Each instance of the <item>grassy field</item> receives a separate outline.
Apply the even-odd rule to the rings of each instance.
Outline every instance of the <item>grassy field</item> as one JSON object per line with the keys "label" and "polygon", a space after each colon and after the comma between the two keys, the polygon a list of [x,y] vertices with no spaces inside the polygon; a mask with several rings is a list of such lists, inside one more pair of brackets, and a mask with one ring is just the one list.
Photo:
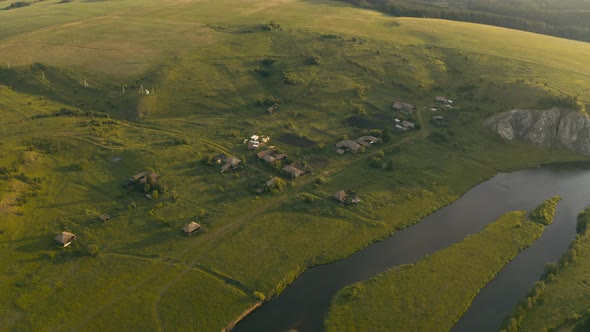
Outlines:
{"label": "grassy field", "polygon": [[[590,104],[590,69],[585,65],[590,45],[504,29],[436,20],[398,19],[328,1],[125,1],[37,2],[28,7],[0,12],[0,171],[0,330],[105,329],[125,330],[136,324],[148,331],[168,328],[183,317],[179,329],[219,330],[262,297],[272,298],[303,269],[345,256],[412,223],[450,202],[494,174],[549,162],[588,159],[565,151],[538,149],[519,142],[504,142],[482,128],[483,118],[505,109],[534,107],[541,97],[569,95]],[[391,104],[395,99],[414,103],[419,111],[413,118],[423,129],[398,136],[359,155],[333,153],[333,144],[343,137],[355,139],[393,122]],[[295,160],[311,164],[313,172],[292,181],[275,168],[258,161],[242,142],[252,134],[271,135],[271,142]],[[148,169],[160,174],[158,199],[146,200],[144,192],[123,187],[130,175]],[[430,125],[430,107],[436,94],[455,99],[456,109],[441,111],[452,123],[448,129]],[[238,169],[221,175],[219,164],[201,162],[220,153],[232,154],[245,161]],[[278,175],[289,183],[282,192],[254,194],[250,188]],[[340,206],[329,197],[343,188],[357,191],[363,203],[353,206]],[[297,135],[318,142],[315,147],[301,148],[276,141],[283,134]],[[67,248],[59,248],[52,238],[64,229],[76,233],[79,239]],[[179,229],[194,219],[204,226],[202,233],[186,238]],[[344,124],[352,116],[360,116],[376,127],[361,129]],[[264,113],[268,103],[279,102],[280,110],[272,116]],[[108,212],[113,219],[105,225],[97,216]],[[142,85],[151,95],[137,93]]]}
{"label": "grassy field", "polygon": [[[429,256],[414,264],[394,268],[368,280],[348,286],[340,291],[333,299],[329,313],[325,323],[327,331],[383,331],[387,330],[406,331],[419,331],[450,330],[468,307],[481,288],[497,274],[511,259],[541,236],[544,230],[542,224],[531,220],[525,211],[509,212],[496,221],[488,225],[480,232]],[[546,201],[543,205],[556,204],[561,198],[556,197]],[[553,219],[553,214],[547,214],[549,224]]]}
{"label": "grassy field", "polygon": [[590,303],[588,296],[588,289],[590,282],[590,242],[588,228],[590,224],[590,207],[578,215],[577,236],[571,244],[569,249],[558,262],[548,264],[545,269],[545,273],[542,278],[529,293],[529,294],[515,310],[511,317],[505,322],[505,331],[537,331],[545,329],[556,331],[587,331],[590,326],[588,322]]}

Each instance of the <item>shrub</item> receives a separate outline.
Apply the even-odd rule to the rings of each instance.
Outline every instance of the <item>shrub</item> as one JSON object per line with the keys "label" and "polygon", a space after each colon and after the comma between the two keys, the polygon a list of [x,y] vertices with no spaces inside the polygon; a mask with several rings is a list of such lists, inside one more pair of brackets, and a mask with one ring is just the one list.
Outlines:
{"label": "shrub", "polygon": [[391,128],[389,127],[387,127],[381,131],[380,137],[385,144],[391,140]]}
{"label": "shrub", "polygon": [[94,257],[98,255],[99,253],[99,249],[98,245],[94,244],[90,244],[87,249],[89,254]]}
{"label": "shrub", "polygon": [[343,295],[345,299],[350,301],[351,300],[357,297],[358,297],[362,290],[362,286],[358,284],[353,284],[353,285],[346,287],[343,292]]}
{"label": "shrub", "polygon": [[319,185],[322,185],[327,183],[327,179],[324,177],[321,176],[316,179],[316,183]]}
{"label": "shrub", "polygon": [[260,62],[261,65],[265,66],[269,66],[275,63],[276,61],[276,60],[269,58],[263,58]]}
{"label": "shrub", "polygon": [[283,72],[283,79],[284,83],[291,85],[296,85],[300,83],[301,83],[301,81],[295,74],[288,72]]}
{"label": "shrub", "polygon": [[365,86],[358,86],[355,88],[355,92],[358,98],[363,99],[366,97],[367,89]]}
{"label": "shrub", "polygon": [[253,294],[253,296],[261,301],[265,301],[266,300],[266,296],[261,292],[257,291],[254,291]]}
{"label": "shrub", "polygon": [[258,66],[260,67],[255,68],[254,71],[263,77],[267,77],[271,75],[273,73],[270,70],[264,67]]}
{"label": "shrub", "polygon": [[311,55],[306,58],[305,63],[309,65],[319,65],[321,62],[321,57],[318,55]]}
{"label": "shrub", "polygon": [[21,8],[23,7],[30,6],[30,3],[25,1],[19,1],[17,2],[12,3],[6,8],[9,9]]}
{"label": "shrub", "polygon": [[383,167],[383,161],[381,158],[377,157],[372,157],[369,161],[369,165],[374,168],[382,169]]}
{"label": "shrub", "polygon": [[353,104],[353,110],[355,114],[362,115],[367,115],[367,112],[364,106],[365,105],[359,104]]}
{"label": "shrub", "polygon": [[282,29],[282,27],[277,23],[273,21],[269,22],[269,23],[262,26],[262,29],[268,31],[281,31]]}
{"label": "shrub", "polygon": [[531,212],[529,216],[533,221],[541,223],[547,225],[552,223],[556,208],[557,204],[561,199],[559,195],[546,201],[540,205]]}
{"label": "shrub", "polygon": [[590,224],[590,207],[588,207],[582,212],[578,215],[577,220],[576,230],[578,234],[585,235],[588,229],[588,225]]}
{"label": "shrub", "polygon": [[429,140],[435,143],[441,144],[444,143],[448,142],[448,138],[445,134],[440,132],[434,131],[428,137]]}

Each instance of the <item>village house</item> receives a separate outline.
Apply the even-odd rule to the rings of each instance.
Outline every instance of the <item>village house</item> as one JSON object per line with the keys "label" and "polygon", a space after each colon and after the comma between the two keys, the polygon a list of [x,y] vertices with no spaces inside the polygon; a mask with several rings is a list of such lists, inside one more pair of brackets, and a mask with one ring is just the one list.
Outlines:
{"label": "village house", "polygon": [[233,156],[230,156],[225,159],[225,163],[221,168],[221,172],[223,173],[228,171],[236,167],[240,164],[241,160]]}
{"label": "village house", "polygon": [[339,154],[343,154],[347,151],[349,151],[356,154],[360,151],[362,146],[358,143],[350,140],[344,140],[337,143],[336,144],[336,152]]}
{"label": "village house", "polygon": [[76,235],[72,233],[64,231],[65,232],[63,232],[55,237],[54,239],[58,242],[64,247],[67,247],[72,241],[76,240]]}
{"label": "village house", "polygon": [[414,114],[415,110],[415,106],[411,104],[403,102],[397,101],[393,103],[392,108],[397,111],[401,113],[409,116]]}
{"label": "village house", "polygon": [[192,221],[192,222],[186,225],[183,229],[184,233],[188,235],[191,235],[201,229],[201,225],[194,221]]}
{"label": "village house", "polygon": [[447,99],[443,96],[436,96],[435,98],[435,102],[440,103],[447,103]]}
{"label": "village house", "polygon": [[372,136],[364,136],[360,138],[355,142],[365,147],[371,147],[372,145],[381,141],[380,138],[379,138]]}
{"label": "village house", "polygon": [[271,106],[266,109],[266,112],[272,115],[273,114],[277,111],[278,111],[279,107],[279,106],[276,102],[275,104]]}
{"label": "village house", "polygon": [[282,168],[283,171],[290,175],[291,178],[294,179],[304,174],[304,171],[303,171],[295,166],[295,164],[291,164]]}
{"label": "village house", "polygon": [[351,191],[347,191],[341,190],[334,194],[332,197],[339,202],[349,205],[350,204],[358,204],[361,200],[356,196],[356,192]]}
{"label": "village house", "polygon": [[110,221],[110,217],[111,219],[110,215],[107,214],[103,214],[99,216],[99,219],[104,222],[106,222]]}
{"label": "village house", "polygon": [[401,126],[406,128],[408,130],[414,130],[415,128],[415,124],[413,122],[407,121],[402,121]]}
{"label": "village house", "polygon": [[402,126],[398,124],[397,124],[393,127],[393,131],[397,133],[403,133],[407,132],[408,129],[407,128]]}
{"label": "village house", "polygon": [[285,154],[278,153],[278,149],[267,149],[256,154],[257,158],[258,158],[265,161],[270,164],[271,163],[275,162],[277,160],[281,160],[287,158],[287,155]]}
{"label": "village house", "polygon": [[344,190],[340,190],[342,191],[338,191],[335,195],[334,193],[333,198],[340,202],[344,202],[345,200],[348,196]]}
{"label": "village house", "polygon": [[150,183],[151,182],[156,182],[156,181],[159,177],[158,173],[153,173],[149,171],[145,171],[138,173],[129,178],[129,182],[133,183],[137,183],[138,182],[144,184],[148,183],[148,179]]}

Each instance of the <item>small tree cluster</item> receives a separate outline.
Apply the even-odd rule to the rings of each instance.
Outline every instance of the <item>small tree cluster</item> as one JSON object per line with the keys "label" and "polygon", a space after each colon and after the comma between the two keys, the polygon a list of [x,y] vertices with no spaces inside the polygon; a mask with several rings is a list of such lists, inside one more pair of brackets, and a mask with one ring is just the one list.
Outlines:
{"label": "small tree cluster", "polygon": [[281,31],[283,30],[281,26],[277,23],[273,21],[270,22],[262,26],[262,29],[268,31]]}

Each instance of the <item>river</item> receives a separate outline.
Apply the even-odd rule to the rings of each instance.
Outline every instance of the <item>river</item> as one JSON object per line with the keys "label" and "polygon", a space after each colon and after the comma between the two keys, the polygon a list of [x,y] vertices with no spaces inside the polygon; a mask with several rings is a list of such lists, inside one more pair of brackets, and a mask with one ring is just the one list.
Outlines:
{"label": "river", "polygon": [[428,216],[418,223],[362,250],[342,260],[309,269],[300,276],[276,299],[256,310],[237,325],[234,331],[286,331],[293,329],[304,332],[324,330],[323,323],[333,296],[346,285],[370,278],[396,265],[412,263],[427,255],[460,241],[468,235],[478,232],[487,224],[497,219],[506,212],[517,210],[530,210],[546,199],[556,195],[564,196],[558,206],[554,222],[545,231],[542,237],[508,264],[478,295],[467,312],[452,331],[498,331],[503,320],[526,294],[530,288],[539,278],[546,263],[557,260],[575,237],[576,215],[590,204],[590,165],[579,163],[546,166],[509,173],[501,173],[473,188],[452,204]]}

